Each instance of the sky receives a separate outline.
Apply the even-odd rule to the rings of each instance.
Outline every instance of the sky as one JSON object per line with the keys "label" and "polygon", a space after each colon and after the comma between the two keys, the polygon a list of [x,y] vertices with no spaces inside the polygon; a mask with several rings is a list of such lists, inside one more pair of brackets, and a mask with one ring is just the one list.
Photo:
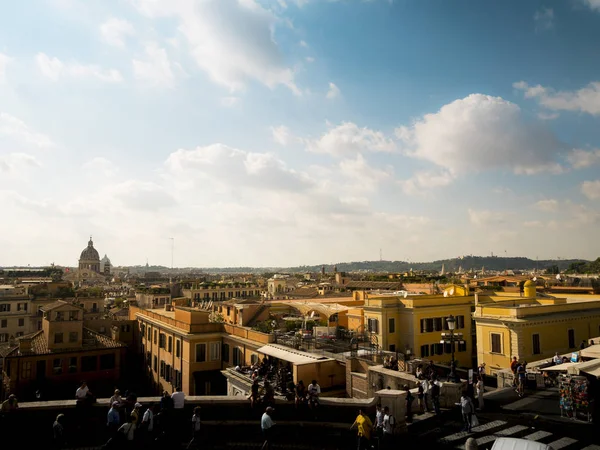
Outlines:
{"label": "sky", "polygon": [[600,0],[482,2],[471,0],[35,0],[2,3],[0,12],[0,265],[75,265],[91,234],[102,257],[106,253],[114,265],[154,264],[181,267],[283,266],[383,259],[419,262],[468,255],[487,255],[594,259],[599,256],[600,186]]}

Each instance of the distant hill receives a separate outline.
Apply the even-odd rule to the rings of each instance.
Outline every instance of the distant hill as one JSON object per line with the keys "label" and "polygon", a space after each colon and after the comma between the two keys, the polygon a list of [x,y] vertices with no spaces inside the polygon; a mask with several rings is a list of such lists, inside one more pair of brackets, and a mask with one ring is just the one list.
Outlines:
{"label": "distant hill", "polygon": [[[523,257],[496,257],[467,256],[460,258],[448,259],[429,262],[383,261],[340,262],[336,264],[307,265],[292,267],[235,267],[183,268],[175,268],[174,272],[194,272],[201,271],[205,273],[274,273],[278,272],[291,273],[318,272],[324,265],[327,272],[331,273],[335,265],[339,272],[387,272],[394,273],[412,270],[417,271],[440,271],[443,265],[446,272],[457,272],[461,267],[463,271],[480,270],[483,266],[487,270],[493,271],[516,270],[520,271],[553,269],[563,271],[575,266],[582,267],[596,267],[595,263],[580,259],[562,260],[542,260],[538,261]],[[170,269],[156,266],[145,270],[160,270],[170,271]],[[143,267],[137,267],[137,271],[143,271]]]}

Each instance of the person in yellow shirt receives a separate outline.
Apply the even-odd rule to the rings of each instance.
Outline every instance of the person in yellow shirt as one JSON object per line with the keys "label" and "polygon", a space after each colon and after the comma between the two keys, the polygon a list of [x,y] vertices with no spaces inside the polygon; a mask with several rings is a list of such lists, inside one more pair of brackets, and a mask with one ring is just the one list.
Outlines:
{"label": "person in yellow shirt", "polygon": [[362,409],[359,409],[357,418],[356,419],[350,428],[350,429],[357,428],[357,450],[365,450],[370,449],[370,442],[373,425],[369,417],[366,415]]}

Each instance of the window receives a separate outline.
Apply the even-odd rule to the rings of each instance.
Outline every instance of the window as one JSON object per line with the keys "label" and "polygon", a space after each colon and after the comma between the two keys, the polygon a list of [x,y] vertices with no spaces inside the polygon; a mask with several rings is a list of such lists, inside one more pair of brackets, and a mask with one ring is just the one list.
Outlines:
{"label": "window", "polygon": [[165,375],[164,377],[167,382],[170,382],[172,378],[172,370],[171,366],[167,364],[165,368]]}
{"label": "window", "polygon": [[541,354],[540,337],[540,335],[538,334],[533,334],[532,337],[533,354]]}
{"label": "window", "polygon": [[444,348],[444,353],[449,354],[451,354],[452,350],[452,345],[449,343],[445,343],[443,344],[442,344]]}
{"label": "window", "polygon": [[77,371],[77,357],[70,357],[69,359],[69,363],[68,372],[71,373],[76,373]]}
{"label": "window", "polygon": [[258,361],[258,355],[256,354],[252,354],[251,357],[251,364],[256,364]]}
{"label": "window", "polygon": [[115,362],[115,355],[116,354],[113,353],[109,354],[105,354],[100,356],[100,370],[107,370],[114,369],[116,365]]}
{"label": "window", "polygon": [[181,342],[178,338],[176,341],[176,357],[180,357],[181,355]]}
{"label": "window", "polygon": [[7,319],[2,319],[0,322],[0,328],[6,328],[7,326]]}
{"label": "window", "polygon": [[180,371],[176,370],[175,371],[175,385],[177,386],[181,386],[182,379],[182,375]]}
{"label": "window", "polygon": [[389,318],[388,323],[388,329],[389,333],[395,333],[395,319],[393,318]]}
{"label": "window", "polygon": [[172,336],[170,336],[169,335],[168,340],[167,350],[169,353],[172,352],[172,343],[173,339]]}
{"label": "window", "polygon": [[159,348],[166,348],[166,336],[164,333],[160,333],[159,338]]}
{"label": "window", "polygon": [[575,340],[575,334],[574,329],[569,329],[568,332],[568,342],[569,348],[574,348],[576,347]]}
{"label": "window", "polygon": [[221,343],[219,342],[213,342],[211,343],[210,344],[210,361],[217,361],[221,359]]}
{"label": "window", "polygon": [[444,344],[435,343],[437,344],[431,344],[430,352],[431,356],[438,355],[442,355],[444,351]]}
{"label": "window", "polygon": [[160,362],[160,377],[165,378],[165,369],[166,365],[164,361],[162,359]]}
{"label": "window", "polygon": [[78,332],[69,332],[69,342],[72,343],[76,343],[78,340]]}
{"label": "window", "polygon": [[10,304],[0,304],[0,312],[10,312],[11,306]]}
{"label": "window", "polygon": [[458,341],[458,352],[466,352],[467,348],[467,346],[466,341]]}
{"label": "window", "polygon": [[227,314],[229,317],[230,313],[231,308],[229,307],[227,307]]}
{"label": "window", "polygon": [[396,351],[396,347],[395,344],[390,344],[389,346],[389,350],[390,352],[394,352]]}
{"label": "window", "polygon": [[78,311],[70,311],[69,314],[69,320],[73,321],[74,320],[78,320]]}
{"label": "window", "polygon": [[22,318],[18,319],[18,325],[19,327],[23,327],[24,325],[24,320],[25,319]]}
{"label": "window", "polygon": [[463,329],[465,328],[465,324],[464,315],[458,315],[460,316],[456,316],[456,328],[459,329]]}
{"label": "window", "polygon": [[55,333],[54,338],[54,343],[57,344],[63,343],[63,333]]}
{"label": "window", "polygon": [[15,337],[19,337],[24,336],[24,332],[16,332]]}
{"label": "window", "polygon": [[40,319],[37,324],[37,329],[38,331],[42,329],[42,322]]}
{"label": "window", "polygon": [[62,359],[58,359],[58,358],[53,360],[53,372],[55,375],[59,375],[62,374]]}
{"label": "window", "polygon": [[243,358],[243,354],[238,347],[234,347],[233,350],[233,360],[232,362],[234,366],[241,365],[242,365]]}
{"label": "window", "polygon": [[84,372],[89,372],[96,371],[97,369],[97,357],[95,356],[82,356],[81,359],[81,371]]}
{"label": "window", "polygon": [[98,308],[97,303],[93,303],[92,306],[92,312],[97,312],[98,310]]}
{"label": "window", "polygon": [[151,340],[151,327],[148,327],[147,339],[150,340]]}
{"label": "window", "polygon": [[147,352],[146,355],[146,361],[149,368],[151,368],[152,364],[152,356],[150,352]]}
{"label": "window", "polygon": [[229,362],[229,358],[230,348],[229,344],[224,343],[222,347],[222,361]]}
{"label": "window", "polygon": [[157,330],[154,330],[154,333],[153,338],[154,344],[157,344],[157,338],[158,334]]}
{"label": "window", "polygon": [[443,327],[442,320],[442,318],[434,318],[433,321],[433,330],[436,331],[442,331]]}
{"label": "window", "polygon": [[205,362],[206,360],[206,344],[204,343],[198,343],[200,344],[196,344],[196,355],[195,362]]}
{"label": "window", "polygon": [[121,332],[130,332],[130,325],[128,324],[126,325],[122,325],[121,328]]}
{"label": "window", "polygon": [[491,352],[494,353],[502,354],[502,346],[501,339],[502,335],[497,333],[490,333],[491,343]]}
{"label": "window", "polygon": [[156,373],[158,370],[158,360],[156,355],[153,355],[153,369]]}
{"label": "window", "polygon": [[145,329],[146,330],[145,324],[141,324],[140,327],[140,333],[142,337],[145,337],[146,335]]}
{"label": "window", "polygon": [[0,333],[0,342],[8,342],[9,336],[9,334],[7,333]]}
{"label": "window", "polygon": [[32,363],[30,362],[24,362],[21,369],[21,377],[24,379],[30,379],[31,377],[32,367]]}
{"label": "window", "polygon": [[59,311],[60,312],[56,312],[55,319],[57,321],[63,321],[64,319],[64,313]]}
{"label": "window", "polygon": [[422,333],[432,332],[434,328],[434,320],[432,319],[421,319],[421,327]]}
{"label": "window", "polygon": [[373,319],[369,318],[368,321],[368,331],[373,333],[377,333],[379,332],[378,325],[378,319]]}
{"label": "window", "polygon": [[420,356],[423,358],[424,357],[429,357],[429,345],[422,345],[421,348],[420,352]]}

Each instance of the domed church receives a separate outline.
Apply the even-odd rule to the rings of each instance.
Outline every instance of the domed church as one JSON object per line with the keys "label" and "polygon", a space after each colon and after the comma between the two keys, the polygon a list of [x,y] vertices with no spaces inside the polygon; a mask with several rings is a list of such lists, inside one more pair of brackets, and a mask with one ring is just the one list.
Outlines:
{"label": "domed church", "polygon": [[93,243],[91,235],[89,240],[88,245],[81,253],[78,267],[80,270],[84,269],[92,271],[100,274],[100,259],[98,251],[94,248]]}

